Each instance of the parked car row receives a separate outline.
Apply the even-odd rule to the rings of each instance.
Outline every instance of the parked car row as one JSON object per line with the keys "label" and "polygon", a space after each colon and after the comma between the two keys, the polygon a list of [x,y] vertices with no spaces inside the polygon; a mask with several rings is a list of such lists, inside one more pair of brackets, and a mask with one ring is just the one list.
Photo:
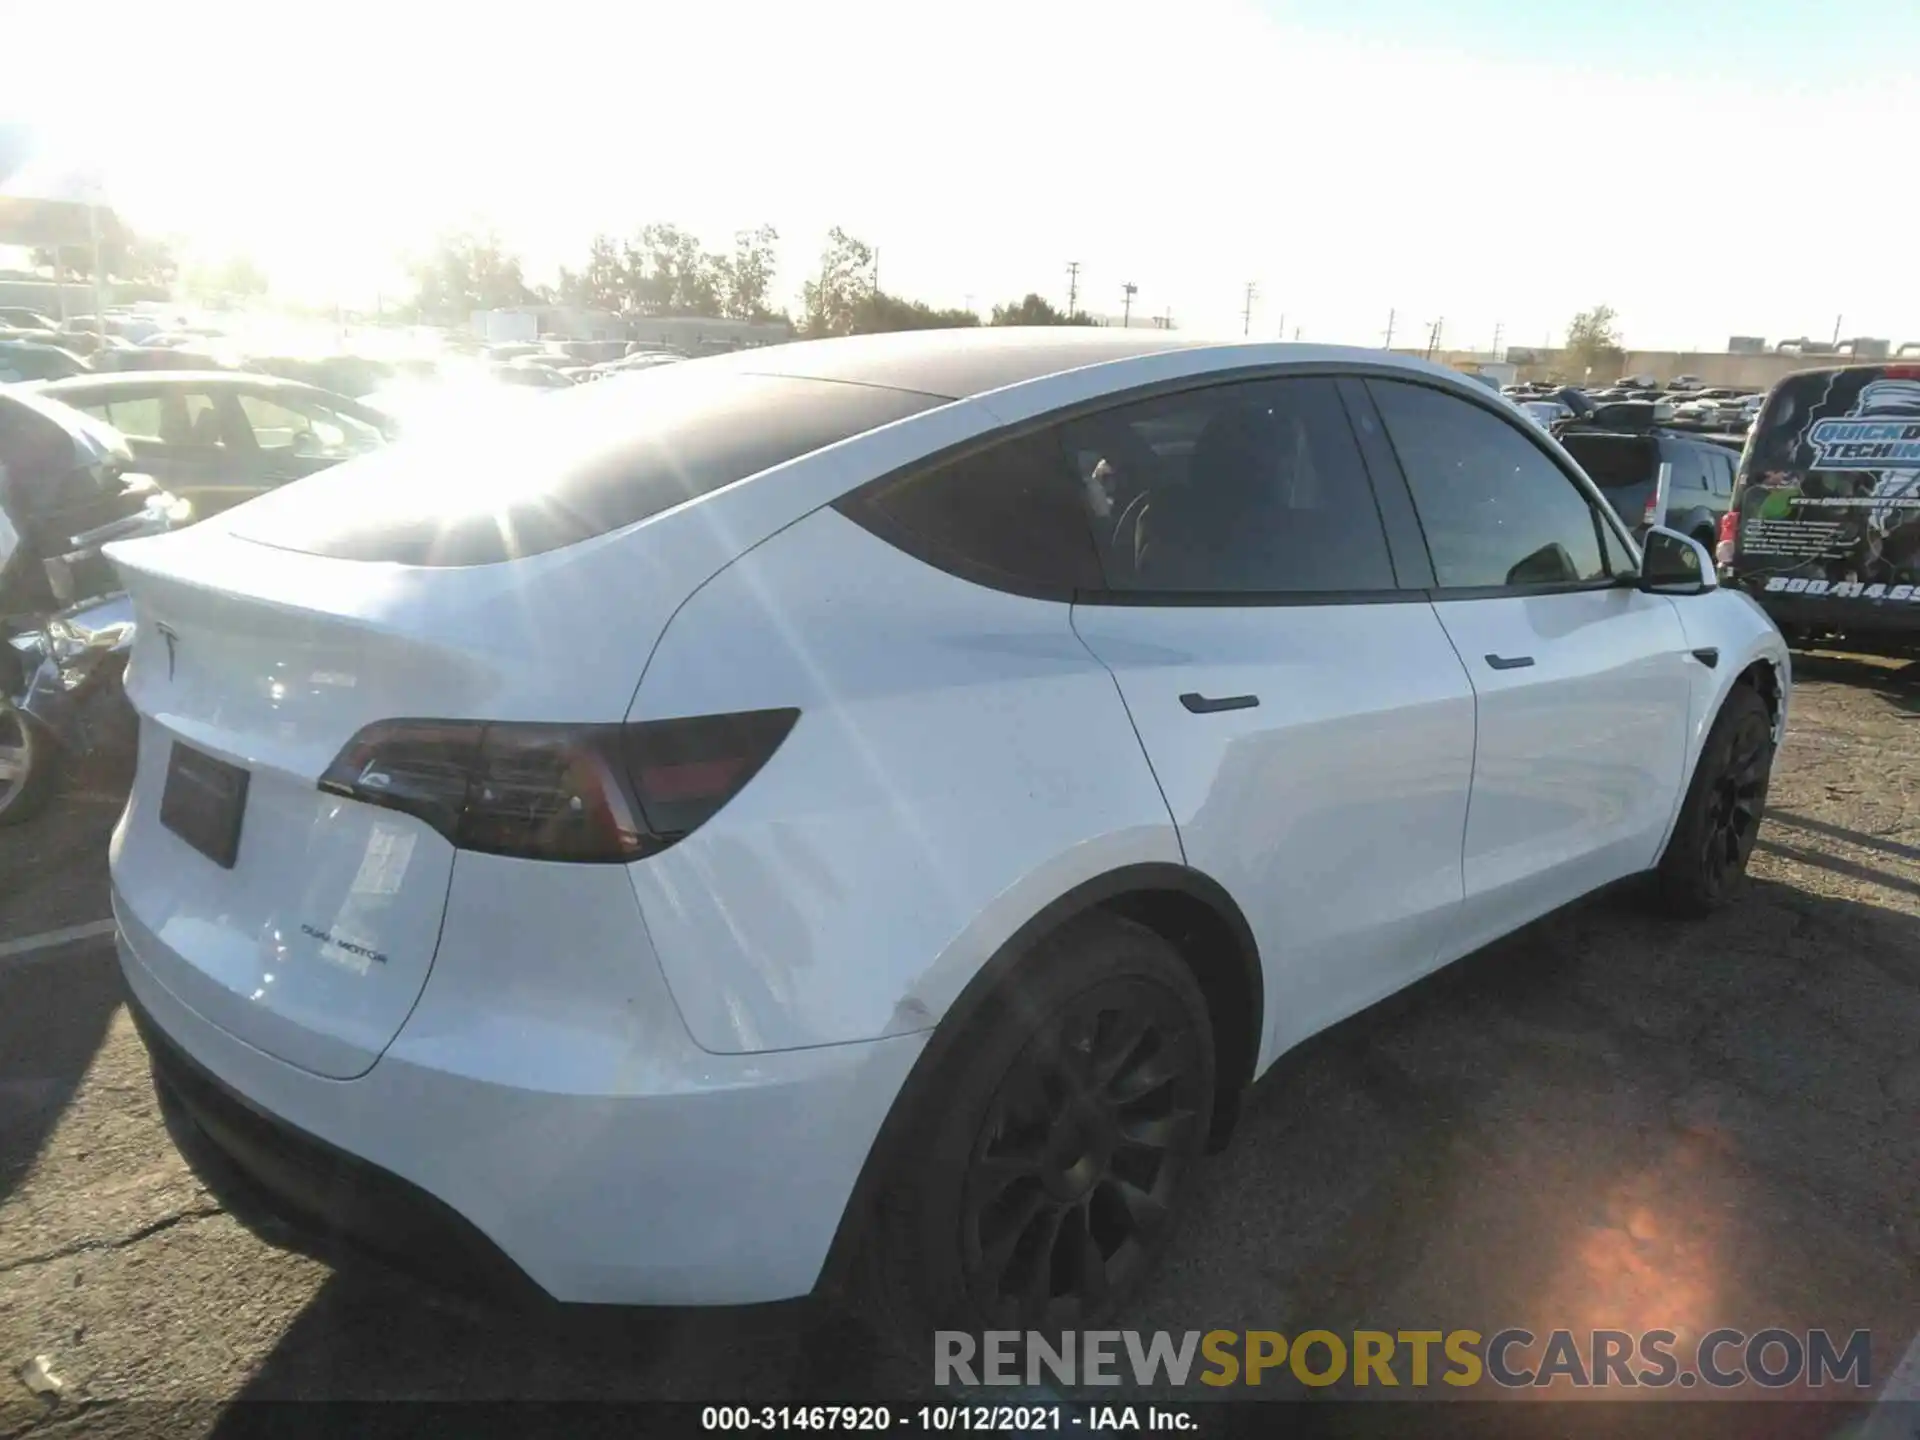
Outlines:
{"label": "parked car row", "polygon": [[[1649,377],[1626,377],[1610,386],[1580,393],[1595,404],[1618,402],[1645,402],[1666,408],[1660,418],[1676,427],[1744,435],[1755,421],[1765,393],[1742,388],[1707,387],[1692,376],[1682,376],[1663,387]],[[1537,381],[1504,386],[1503,393],[1525,408],[1548,400],[1567,388],[1553,382]]]}

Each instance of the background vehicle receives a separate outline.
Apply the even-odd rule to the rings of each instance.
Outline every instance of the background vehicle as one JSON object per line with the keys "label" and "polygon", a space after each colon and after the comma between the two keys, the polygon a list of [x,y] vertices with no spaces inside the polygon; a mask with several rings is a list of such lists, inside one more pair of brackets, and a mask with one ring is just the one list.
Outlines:
{"label": "background vehicle", "polygon": [[9,340],[0,342],[0,384],[34,380],[48,380],[86,374],[90,368],[86,361],[66,350],[52,345]]}
{"label": "background vehicle", "polygon": [[140,467],[168,491],[191,504],[196,518],[214,514],[287,482],[380,447],[389,439],[390,418],[349,398],[274,377],[224,372],[95,375],[46,385],[40,392],[108,423],[125,436]]}
{"label": "background vehicle", "polygon": [[898,1334],[945,1322],[1093,1323],[1138,1284],[1166,1237],[1201,1149],[1226,1138],[1246,1083],[1304,1037],[1584,892],[1645,870],[1673,908],[1697,914],[1730,897],[1751,842],[1788,686],[1780,638],[1687,537],[1656,531],[1642,554],[1569,458],[1501,398],[1460,375],[1375,350],[1195,343],[1161,331],[1065,329],[925,332],[768,348],[557,395],[442,449],[397,446],[181,533],[116,549],[141,625],[128,691],[142,715],[141,765],[111,860],[123,970],[166,1095],[286,1204],[353,1233],[386,1196],[500,1270],[566,1300],[746,1302],[807,1292],[843,1237],[870,1262]]}
{"label": "background vehicle", "polygon": [[[1722,447],[1667,430],[1612,428],[1599,424],[1564,428],[1557,434],[1561,444],[1600,489],[1615,512],[1636,532],[1653,523],[1692,537],[1711,551],[1717,541],[1720,520],[1732,504],[1736,457]],[[1650,514],[1660,464],[1671,464],[1669,503],[1664,518]]]}
{"label": "background vehicle", "polygon": [[1723,525],[1719,556],[1733,584],[1753,595],[1795,645],[1844,643],[1848,648],[1904,654],[1920,649],[1920,364],[1881,364],[1800,371],[1778,382],[1766,398],[1742,456],[1734,509]]}
{"label": "background vehicle", "polygon": [[247,370],[297,381],[347,398],[360,399],[394,381],[399,373],[397,367],[388,362],[363,356],[342,353],[329,355],[248,355],[243,362]]}
{"label": "background vehicle", "polygon": [[0,306],[0,325],[25,329],[58,330],[58,324],[56,320],[30,308]]}
{"label": "background vehicle", "polygon": [[132,455],[123,438],[77,411],[17,388],[0,394],[0,826],[27,822],[54,796],[66,763],[111,738],[128,742],[130,714],[116,696],[118,671],[131,640],[131,612],[112,569],[99,552],[109,538],[159,532],[183,511],[132,470]]}
{"label": "background vehicle", "polygon": [[200,348],[205,343],[203,337],[190,337],[178,345],[104,349],[96,354],[92,367],[95,373],[139,373],[175,370],[210,371],[236,368],[240,362],[236,356],[216,353]]}

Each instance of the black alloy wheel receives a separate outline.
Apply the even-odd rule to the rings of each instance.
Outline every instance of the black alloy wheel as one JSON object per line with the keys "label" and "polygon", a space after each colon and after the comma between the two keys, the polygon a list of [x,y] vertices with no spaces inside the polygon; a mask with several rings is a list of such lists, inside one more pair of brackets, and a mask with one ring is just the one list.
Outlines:
{"label": "black alloy wheel", "polygon": [[1715,900],[1727,894],[1745,871],[1758,831],[1767,795],[1773,749],[1769,721],[1763,709],[1743,710],[1732,728],[1719,773],[1711,779],[1701,837],[1701,861],[1703,886]]}
{"label": "black alloy wheel", "polygon": [[1131,976],[1109,980],[1079,994],[1040,1024],[993,1094],[966,1170],[961,1206],[962,1269],[974,1311],[1012,1329],[1070,1329],[1106,1312],[1113,1298],[1131,1289],[1155,1253],[1173,1214],[1175,1194],[1200,1141],[1212,1094],[1211,1065],[1180,996],[1149,979]]}
{"label": "black alloy wheel", "polygon": [[1681,813],[1657,871],[1657,894],[1665,910],[1682,917],[1699,918],[1727,903],[1739,891],[1762,822],[1775,750],[1774,719],[1767,703],[1751,685],[1742,682],[1728,694],[1704,744]]}

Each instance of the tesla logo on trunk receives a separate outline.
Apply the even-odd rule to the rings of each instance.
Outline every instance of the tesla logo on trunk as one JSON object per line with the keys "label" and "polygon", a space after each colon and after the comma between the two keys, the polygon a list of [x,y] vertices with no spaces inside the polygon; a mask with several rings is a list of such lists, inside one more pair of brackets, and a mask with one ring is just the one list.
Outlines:
{"label": "tesla logo on trunk", "polygon": [[169,670],[169,681],[173,680],[175,674],[178,637],[176,632],[164,623],[156,623],[156,630],[166,644]]}

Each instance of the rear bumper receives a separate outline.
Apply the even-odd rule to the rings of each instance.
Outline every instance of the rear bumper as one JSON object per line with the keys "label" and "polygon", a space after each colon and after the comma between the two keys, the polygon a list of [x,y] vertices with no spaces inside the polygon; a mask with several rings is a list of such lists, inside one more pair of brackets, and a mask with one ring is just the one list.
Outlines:
{"label": "rear bumper", "polygon": [[202,1179],[218,1190],[227,1177],[208,1173],[205,1161],[231,1166],[265,1198],[276,1214],[310,1235],[363,1248],[436,1283],[511,1303],[534,1303],[549,1297],[506,1255],[463,1217],[418,1187],[294,1127],[254,1105],[195,1060],[169,1038],[130,988],[127,1007],[149,1052],[155,1081],[171,1129],[176,1112],[192,1125],[192,1136],[173,1135]]}
{"label": "rear bumper", "polygon": [[665,998],[665,1024],[635,1028],[629,1053],[587,1056],[554,1043],[507,1002],[485,1011],[444,979],[462,960],[443,951],[415,1010],[384,1056],[359,1080],[329,1080],[269,1056],[201,1016],[159,978],[183,961],[114,894],[123,977],[164,1093],[289,1218],[432,1275],[455,1273],[496,1293],[540,1293],[556,1301],[625,1304],[734,1304],[789,1299],[814,1289],[873,1140],[926,1039],[924,1032],[860,1044],[738,1056],[712,1056],[692,1045]]}

